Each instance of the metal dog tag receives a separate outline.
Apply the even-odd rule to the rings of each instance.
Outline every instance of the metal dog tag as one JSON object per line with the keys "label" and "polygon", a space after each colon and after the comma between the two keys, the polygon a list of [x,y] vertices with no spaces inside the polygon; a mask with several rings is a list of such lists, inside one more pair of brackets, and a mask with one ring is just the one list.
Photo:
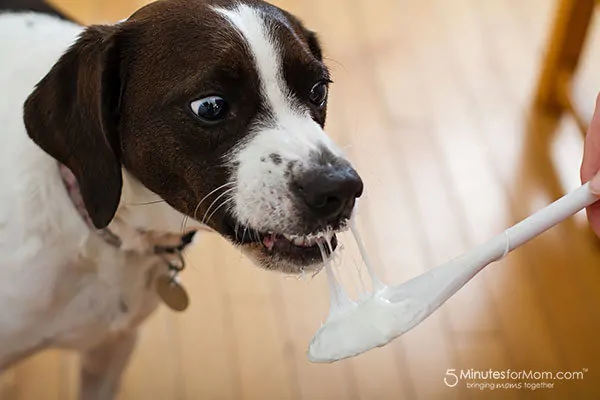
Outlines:
{"label": "metal dog tag", "polygon": [[175,277],[171,277],[166,275],[162,275],[156,279],[156,289],[157,293],[164,303],[171,309],[175,311],[183,311],[189,306],[189,298],[185,289],[176,281]]}

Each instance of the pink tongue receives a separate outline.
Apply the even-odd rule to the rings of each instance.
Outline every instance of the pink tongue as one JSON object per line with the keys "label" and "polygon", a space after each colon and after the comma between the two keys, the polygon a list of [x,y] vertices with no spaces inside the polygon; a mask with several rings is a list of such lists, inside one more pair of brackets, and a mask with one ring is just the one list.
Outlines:
{"label": "pink tongue", "polygon": [[270,251],[272,248],[276,240],[277,239],[276,234],[272,234],[265,236],[263,239],[263,243]]}

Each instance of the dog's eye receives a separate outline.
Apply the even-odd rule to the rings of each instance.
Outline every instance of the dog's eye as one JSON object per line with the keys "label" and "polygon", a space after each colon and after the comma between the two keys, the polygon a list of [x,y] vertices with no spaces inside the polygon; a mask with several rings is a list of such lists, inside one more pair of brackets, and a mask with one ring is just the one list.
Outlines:
{"label": "dog's eye", "polygon": [[315,84],[312,88],[310,92],[310,101],[315,105],[319,107],[323,106],[327,98],[328,92],[328,82],[324,81],[320,81]]}
{"label": "dog's eye", "polygon": [[190,105],[193,112],[201,118],[207,121],[214,122],[222,119],[226,116],[228,109],[228,105],[226,101],[222,98],[218,96],[211,96],[193,101]]}

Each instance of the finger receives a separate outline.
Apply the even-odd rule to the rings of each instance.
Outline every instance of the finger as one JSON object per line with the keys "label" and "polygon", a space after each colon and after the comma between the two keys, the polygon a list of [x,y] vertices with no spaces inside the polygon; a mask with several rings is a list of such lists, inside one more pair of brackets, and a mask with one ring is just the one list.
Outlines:
{"label": "finger", "polygon": [[595,233],[596,235],[600,237],[600,204],[595,204],[587,208],[587,215],[590,226]]}
{"label": "finger", "polygon": [[600,93],[596,100],[595,110],[585,139],[584,154],[580,172],[582,183],[584,183],[592,179],[600,169]]}

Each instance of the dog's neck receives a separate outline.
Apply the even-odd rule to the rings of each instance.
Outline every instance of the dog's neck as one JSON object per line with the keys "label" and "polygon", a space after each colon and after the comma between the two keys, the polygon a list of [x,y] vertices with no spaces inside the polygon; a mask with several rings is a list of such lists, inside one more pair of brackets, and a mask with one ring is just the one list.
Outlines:
{"label": "dog's neck", "polygon": [[116,213],[108,228],[121,239],[123,249],[128,250],[145,251],[157,245],[169,247],[175,245],[180,242],[182,236],[199,228],[198,224],[188,218],[173,208],[156,194],[149,190],[124,168],[123,171],[123,188],[120,203]]}
{"label": "dog's neck", "polygon": [[[184,224],[184,215],[175,210],[157,195],[146,188],[134,177],[123,168],[123,185],[122,194],[119,206],[112,221],[106,228],[97,231],[109,244],[119,247],[123,250],[141,253],[154,253],[157,247],[162,248],[179,247],[182,242],[182,237],[198,228],[193,222]],[[86,210],[76,179],[66,166],[59,164],[60,172],[72,202],[90,229],[96,230]]]}

